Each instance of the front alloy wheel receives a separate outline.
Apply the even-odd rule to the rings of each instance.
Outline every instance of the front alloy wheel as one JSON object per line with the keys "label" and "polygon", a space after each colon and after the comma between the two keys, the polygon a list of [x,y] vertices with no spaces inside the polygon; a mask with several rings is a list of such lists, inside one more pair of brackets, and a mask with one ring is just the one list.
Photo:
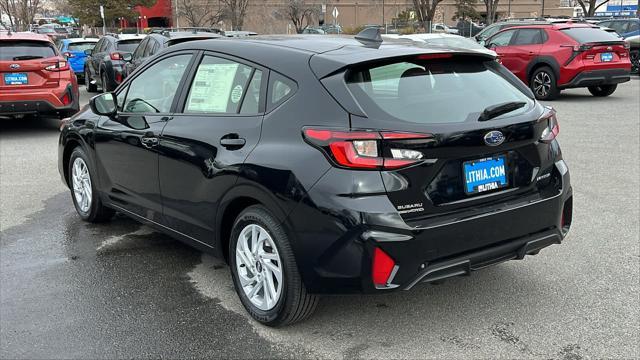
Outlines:
{"label": "front alloy wheel", "polygon": [[92,172],[89,166],[90,163],[86,154],[82,148],[78,146],[73,150],[69,159],[68,176],[69,185],[74,205],[78,214],[83,220],[91,222],[100,222],[108,220],[116,213],[111,209],[104,206],[94,187],[95,185],[92,180]]}
{"label": "front alloy wheel", "polygon": [[88,213],[91,207],[92,196],[92,189],[91,180],[87,165],[81,157],[77,157],[74,161],[72,167],[72,175],[71,173],[72,181],[73,191],[77,205],[82,213]]}

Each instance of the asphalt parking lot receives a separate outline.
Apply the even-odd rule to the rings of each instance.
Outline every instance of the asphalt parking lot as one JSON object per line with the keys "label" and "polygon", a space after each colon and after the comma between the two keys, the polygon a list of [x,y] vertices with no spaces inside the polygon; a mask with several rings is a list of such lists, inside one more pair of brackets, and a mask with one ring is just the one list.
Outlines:
{"label": "asphalt parking lot", "polygon": [[[382,296],[325,297],[314,316],[306,322],[282,329],[270,329],[251,321],[236,297],[228,268],[218,261],[121,216],[106,224],[92,225],[80,221],[57,171],[58,119],[0,120],[0,358],[232,357],[247,358],[559,358],[640,358],[640,277],[639,209],[640,205],[640,80],[636,77],[608,98],[593,98],[586,89],[564,91],[560,99],[549,104],[558,109],[561,130],[559,140],[571,172],[574,195],[573,229],[565,241],[523,261],[505,263],[440,285],[430,285]],[[89,96],[82,90],[85,103]]]}

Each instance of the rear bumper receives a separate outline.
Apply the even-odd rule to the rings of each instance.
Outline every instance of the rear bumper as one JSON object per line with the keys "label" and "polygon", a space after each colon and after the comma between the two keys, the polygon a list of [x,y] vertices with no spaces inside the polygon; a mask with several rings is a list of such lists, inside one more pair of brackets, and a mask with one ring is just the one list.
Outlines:
{"label": "rear bumper", "polygon": [[611,69],[588,71],[581,72],[577,75],[568,83],[559,87],[563,89],[567,88],[586,87],[604,85],[611,85],[626,82],[630,80],[630,72],[629,70],[618,68],[620,69]]}
{"label": "rear bumper", "polygon": [[[443,222],[431,220],[408,222],[401,219],[392,205],[385,206],[386,195],[363,198],[336,197],[326,201],[327,195],[311,193],[311,201],[305,202],[323,204],[317,212],[303,205],[290,214],[289,227],[304,226],[304,231],[294,230],[294,250],[304,283],[311,293],[329,294],[346,293],[378,293],[411,288],[420,283],[436,281],[455,276],[468,275],[475,270],[510,260],[522,259],[529,255],[535,255],[542,249],[562,242],[570,227],[572,214],[572,192],[569,173],[564,161],[558,160],[555,165],[558,176],[558,184],[544,194],[538,193],[489,206],[474,216],[454,216]],[[372,279],[373,252],[377,247],[394,259],[395,267],[385,285],[374,285]]]}
{"label": "rear bumper", "polygon": [[[51,89],[25,90],[13,91],[3,96],[3,101],[0,102],[0,116],[10,116],[28,114],[34,114],[47,115],[56,114],[66,116],[73,114],[79,110],[79,94],[72,84]],[[66,91],[71,95],[72,99],[71,104],[65,105],[61,99],[64,95]]]}

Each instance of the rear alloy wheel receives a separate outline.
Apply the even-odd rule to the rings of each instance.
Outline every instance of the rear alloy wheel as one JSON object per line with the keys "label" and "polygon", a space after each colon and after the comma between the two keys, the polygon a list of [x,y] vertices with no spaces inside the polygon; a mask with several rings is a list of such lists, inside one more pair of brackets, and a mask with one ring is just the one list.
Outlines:
{"label": "rear alloy wheel", "polygon": [[559,90],[558,90],[555,76],[551,68],[547,67],[541,67],[532,74],[530,83],[530,87],[535,96],[539,100],[552,100],[556,98],[559,94]]}
{"label": "rear alloy wheel", "polygon": [[85,68],[84,75],[85,86],[88,93],[93,93],[97,92],[97,87],[95,83],[92,83],[92,80],[88,68]]}
{"label": "rear alloy wheel", "polygon": [[280,326],[290,324],[305,319],[313,313],[318,301],[316,296],[308,294],[299,274],[289,240],[280,223],[263,206],[255,205],[244,210],[235,221],[231,236],[229,247],[229,261],[235,288],[238,295],[247,312],[256,320],[268,326]]}
{"label": "rear alloy wheel", "polygon": [[114,210],[103,206],[101,200],[96,192],[92,179],[92,173],[88,165],[89,163],[88,158],[81,147],[76,147],[72,153],[69,162],[69,170],[68,170],[72,199],[77,212],[82,219],[89,222],[102,222],[110,219],[115,214]]}
{"label": "rear alloy wheel", "polygon": [[606,85],[594,86],[588,87],[589,92],[594,96],[599,97],[605,97],[610,95],[614,93],[618,85],[614,84],[612,85]]}

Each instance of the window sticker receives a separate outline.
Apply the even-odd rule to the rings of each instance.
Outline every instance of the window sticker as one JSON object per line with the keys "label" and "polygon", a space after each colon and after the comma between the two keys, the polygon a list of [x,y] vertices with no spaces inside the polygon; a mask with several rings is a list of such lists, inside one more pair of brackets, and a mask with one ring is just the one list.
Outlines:
{"label": "window sticker", "polygon": [[[208,112],[225,113],[227,110],[227,104],[233,83],[239,64],[235,63],[230,64],[227,63],[223,64],[200,64],[192,86],[187,105],[187,110],[193,112]],[[240,97],[242,90],[240,86]]]}
{"label": "window sticker", "polygon": [[243,89],[241,85],[236,85],[232,92],[231,93],[231,100],[233,103],[237,103],[241,100],[243,92]]}

